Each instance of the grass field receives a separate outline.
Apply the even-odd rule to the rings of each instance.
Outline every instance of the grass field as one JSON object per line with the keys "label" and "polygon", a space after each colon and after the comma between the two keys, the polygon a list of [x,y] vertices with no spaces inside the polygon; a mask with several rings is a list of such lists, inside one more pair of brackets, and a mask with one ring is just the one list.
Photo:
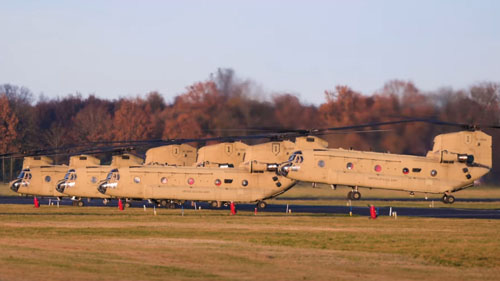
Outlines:
{"label": "grass field", "polygon": [[0,205],[0,280],[225,280],[460,280],[497,280],[500,273],[500,225],[499,221],[419,218],[380,218],[371,221],[364,217],[351,217],[324,215],[260,213],[255,217],[253,213],[241,212],[231,217],[227,211],[187,210],[181,217],[181,210],[160,209],[155,217],[153,211],[134,208],[120,211],[115,208],[82,208],[43,206],[38,210],[29,205]]}

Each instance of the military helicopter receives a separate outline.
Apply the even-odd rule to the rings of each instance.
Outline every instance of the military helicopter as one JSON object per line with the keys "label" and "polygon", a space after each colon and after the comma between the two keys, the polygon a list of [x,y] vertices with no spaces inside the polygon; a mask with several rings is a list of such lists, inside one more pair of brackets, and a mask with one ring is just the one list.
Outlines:
{"label": "military helicopter", "polygon": [[99,181],[105,178],[111,168],[142,164],[143,160],[135,155],[129,154],[123,154],[121,155],[113,155],[111,165],[100,165],[100,161],[99,159],[89,155],[81,155],[70,158],[69,169],[62,180],[58,181],[55,189],[58,192],[74,198],[74,204],[81,207],[84,206],[84,202],[82,198],[94,199],[99,198],[103,199],[103,204],[106,205],[111,197],[98,192],[96,188]]}
{"label": "military helicopter", "polygon": [[[62,193],[78,198],[78,206],[83,206],[84,204],[81,198],[102,198],[105,205],[112,196],[103,194],[98,192],[97,188],[100,182],[105,179],[111,169],[132,166],[138,166],[144,164],[142,159],[132,154],[126,153],[127,154],[113,155],[111,165],[99,165],[99,159],[87,155],[83,155],[73,159],[82,162],[77,165],[70,164],[70,168],[64,178],[58,182],[56,190]],[[173,144],[147,149],[145,162],[149,165],[166,165],[177,166],[192,165],[196,159],[196,148],[186,144]],[[131,203],[126,202],[127,206]]]}
{"label": "military helicopter", "polygon": [[23,161],[23,167],[18,177],[9,183],[11,190],[18,193],[23,194],[39,196],[65,197],[66,195],[56,191],[55,187],[58,179],[63,178],[68,168],[66,165],[53,165],[53,160],[46,156],[34,156],[30,157],[25,157]]}
{"label": "military helicopter", "polygon": [[[442,134],[435,137],[433,149],[424,156],[417,156],[338,149],[309,149],[299,150],[293,153],[288,160],[280,165],[278,173],[291,179],[308,182],[330,184],[334,188],[338,185],[344,185],[353,188],[348,192],[347,199],[358,200],[362,197],[359,188],[376,188],[393,190],[408,191],[412,196],[415,192],[426,193],[443,194],[442,199],[444,203],[451,204],[456,200],[451,193],[473,186],[475,181],[490,171],[492,167],[492,137],[467,125],[442,122],[436,123],[442,125],[460,126],[468,129],[459,132]],[[423,119],[410,120],[369,124],[339,128],[321,129],[319,133],[347,128],[358,128],[414,122],[436,122]]]}
{"label": "military helicopter", "polygon": [[286,140],[282,141],[274,141],[250,146],[240,142],[225,142],[200,148],[196,167],[171,167],[133,166],[114,169],[99,187],[100,192],[114,197],[144,199],[159,201],[160,205],[169,207],[187,200],[196,201],[208,201],[213,208],[219,207],[230,202],[256,202],[258,207],[262,209],[267,205],[265,200],[275,197],[289,189],[296,183],[292,180],[286,180],[275,174],[278,164],[286,160],[293,151],[303,148],[323,148],[327,147],[327,142],[317,137],[297,137],[294,142]]}
{"label": "military helicopter", "polygon": [[[64,154],[63,150],[75,148],[79,150],[83,147],[85,152],[94,154],[129,150],[133,147],[159,145],[163,142],[153,141],[152,145],[150,141],[102,142],[102,144],[119,144],[109,147],[94,147],[95,144],[77,145],[61,148],[52,148],[29,152],[35,156],[25,156],[23,160],[23,169],[17,179],[11,181],[10,186],[13,191],[23,194],[46,197],[63,197],[72,196],[74,206],[84,206],[83,198],[102,198],[105,205],[108,201],[109,197],[96,191],[98,181],[103,180],[111,168],[127,165],[138,165],[143,163],[142,159],[130,154],[113,156],[111,165],[100,165],[100,160],[88,154],[74,155],[69,158],[69,165],[53,165],[53,160],[47,156],[38,154]],[[152,165],[163,165],[168,162],[172,165],[178,165],[191,164],[195,162],[196,148],[186,144],[172,144],[149,149],[146,154],[146,161]],[[15,155],[20,153],[10,153]],[[68,184],[63,183],[68,180]]]}
{"label": "military helicopter", "polygon": [[252,167],[250,171],[240,168],[189,167],[162,166],[132,166],[112,170],[104,181],[100,183],[98,190],[104,194],[122,198],[153,199],[160,202],[161,206],[172,207],[176,204],[182,204],[185,200],[196,201],[207,201],[215,208],[229,202],[257,202],[257,207],[264,209],[267,205],[265,200],[279,195],[292,187],[297,181],[277,175],[274,171]]}

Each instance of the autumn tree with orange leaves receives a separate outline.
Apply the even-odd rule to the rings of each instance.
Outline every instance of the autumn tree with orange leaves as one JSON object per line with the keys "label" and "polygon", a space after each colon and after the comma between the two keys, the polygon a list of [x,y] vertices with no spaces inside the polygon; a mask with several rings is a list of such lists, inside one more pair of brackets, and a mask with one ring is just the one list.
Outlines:
{"label": "autumn tree with orange leaves", "polygon": [[16,141],[17,136],[16,127],[18,123],[18,119],[12,111],[9,105],[9,102],[5,94],[0,94],[0,153],[5,153],[14,150],[18,148]]}

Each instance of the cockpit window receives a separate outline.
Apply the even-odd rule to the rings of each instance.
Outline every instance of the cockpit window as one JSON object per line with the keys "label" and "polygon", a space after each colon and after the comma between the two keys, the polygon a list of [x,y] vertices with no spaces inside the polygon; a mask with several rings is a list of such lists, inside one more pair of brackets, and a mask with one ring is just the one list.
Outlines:
{"label": "cockpit window", "polygon": [[30,177],[28,178],[31,178],[30,169],[23,169],[20,173],[17,178],[19,179],[23,179],[28,176]]}
{"label": "cockpit window", "polygon": [[302,155],[302,152],[300,151],[296,151],[289,157],[288,161],[294,161],[297,156],[298,155]]}
{"label": "cockpit window", "polygon": [[108,181],[113,179],[114,180],[118,181],[120,178],[120,176],[118,172],[118,169],[115,169],[111,170],[108,174],[106,178],[107,181],[108,179]]}
{"label": "cockpit window", "polygon": [[68,170],[68,171],[64,177],[64,180],[76,180],[76,171],[73,169],[72,169]]}

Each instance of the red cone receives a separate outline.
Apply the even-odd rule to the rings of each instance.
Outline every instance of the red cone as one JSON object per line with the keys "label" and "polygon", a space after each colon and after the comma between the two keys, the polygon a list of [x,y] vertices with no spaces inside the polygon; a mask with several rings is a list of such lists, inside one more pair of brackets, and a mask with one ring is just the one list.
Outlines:
{"label": "red cone", "polygon": [[120,198],[118,201],[118,205],[120,211],[121,209],[123,212],[124,208],[121,200]]}
{"label": "red cone", "polygon": [[237,214],[236,213],[236,210],[234,202],[231,202],[230,207],[232,216],[233,215]]}
{"label": "red cone", "polygon": [[372,205],[370,207],[370,217],[371,219],[375,219],[377,218],[376,209],[375,211],[375,207],[376,206]]}
{"label": "red cone", "polygon": [[34,206],[35,208],[39,208],[40,206],[38,199],[35,197],[34,198]]}

